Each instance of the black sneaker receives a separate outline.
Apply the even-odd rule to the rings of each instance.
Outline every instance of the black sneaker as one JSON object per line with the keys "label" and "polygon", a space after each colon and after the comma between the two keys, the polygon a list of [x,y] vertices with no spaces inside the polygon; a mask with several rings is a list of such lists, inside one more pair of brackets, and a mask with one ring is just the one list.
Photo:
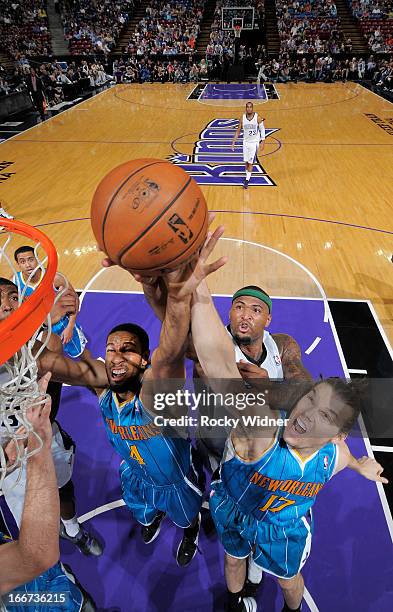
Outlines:
{"label": "black sneaker", "polygon": [[72,542],[84,555],[89,556],[101,556],[103,552],[103,547],[99,541],[94,537],[86,531],[80,527],[78,534],[74,537],[70,536],[66,531],[64,526],[61,521],[60,528],[60,537],[65,540]]}
{"label": "black sneaker", "polygon": [[143,540],[145,544],[149,544],[155,540],[158,536],[160,532],[162,521],[165,516],[165,512],[160,512],[151,524],[147,526],[143,526],[141,531]]}
{"label": "black sneaker", "polygon": [[255,599],[251,597],[241,597],[237,603],[231,606],[229,604],[226,609],[226,612],[257,612],[257,603]]}
{"label": "black sneaker", "polygon": [[177,564],[181,567],[185,567],[189,565],[194,557],[198,549],[199,532],[200,528],[201,520],[201,514],[199,514],[197,524],[191,527],[184,529],[183,537],[178,547],[176,557]]}
{"label": "black sneaker", "polygon": [[244,189],[248,189],[249,181],[246,179],[243,184]]}
{"label": "black sneaker", "polygon": [[87,591],[83,587],[78,580],[69,565],[63,564],[63,567],[67,576],[78,588],[82,594],[83,598],[82,606],[80,612],[96,612],[97,608],[95,603],[93,599]]}

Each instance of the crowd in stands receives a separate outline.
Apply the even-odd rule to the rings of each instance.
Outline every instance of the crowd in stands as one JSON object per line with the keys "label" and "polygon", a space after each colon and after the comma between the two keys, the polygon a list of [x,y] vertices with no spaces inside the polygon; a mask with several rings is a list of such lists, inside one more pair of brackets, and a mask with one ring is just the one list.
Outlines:
{"label": "crowd in stands", "polygon": [[110,68],[99,62],[93,62],[83,61],[78,64],[74,61],[68,62],[47,62],[40,65],[34,64],[24,56],[19,59],[12,74],[7,75],[5,70],[0,70],[0,94],[4,94],[29,89],[29,78],[33,70],[42,87],[48,107],[53,106],[65,101],[74,99],[83,92],[100,87],[112,81],[114,77],[108,73]]}
{"label": "crowd in stands", "polygon": [[349,0],[349,2],[353,15],[359,19],[359,26],[367,40],[369,48],[375,53],[384,53],[393,51],[393,3],[389,0]]}
{"label": "crowd in stands", "polygon": [[60,6],[61,15],[65,38],[68,42],[71,54],[78,55],[100,53],[109,54],[116,45],[120,33],[132,15],[137,0],[62,0]]}
{"label": "crowd in stands", "polygon": [[337,14],[337,8],[333,0],[296,0],[292,2],[285,0],[276,0],[276,9],[278,29],[281,43],[281,52],[287,52],[293,55],[300,55],[318,53],[324,53],[337,54],[352,51],[352,42],[350,38],[344,39]]}
{"label": "crowd in stands", "polygon": [[144,16],[137,25],[134,33],[128,45],[127,52],[133,55],[142,56],[161,54],[165,56],[179,54],[194,54],[196,41],[200,31],[200,24],[202,20],[205,0],[152,0],[147,8]]}
{"label": "crowd in stands", "polygon": [[329,82],[353,80],[358,81],[365,79],[392,91],[393,88],[393,60],[378,60],[372,55],[366,60],[362,58],[356,58],[340,60],[329,54],[324,57],[316,57],[291,59],[288,53],[278,59],[268,60],[259,58],[255,65],[257,72],[257,82],[296,82],[300,80],[308,82]]}
{"label": "crowd in stands", "polygon": [[48,23],[45,0],[0,0],[0,48],[7,51],[7,54],[14,59],[18,58],[20,54],[24,54],[28,56],[45,55],[51,55],[51,37],[48,27]]}

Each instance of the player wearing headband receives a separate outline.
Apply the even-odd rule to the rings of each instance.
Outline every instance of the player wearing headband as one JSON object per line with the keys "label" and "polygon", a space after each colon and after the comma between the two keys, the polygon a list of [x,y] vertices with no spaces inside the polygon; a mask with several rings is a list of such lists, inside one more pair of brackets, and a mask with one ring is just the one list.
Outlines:
{"label": "player wearing headband", "polygon": [[[344,441],[356,421],[364,399],[362,387],[336,378],[302,384],[295,401],[286,402],[290,414],[277,411],[270,401],[270,390],[274,384],[267,383],[269,390],[268,401],[248,404],[247,416],[264,416],[268,420],[265,426],[255,425],[240,419],[228,438],[219,472],[212,479],[209,505],[218,534],[225,550],[225,575],[228,589],[227,598],[227,612],[257,612],[256,598],[244,595],[247,561],[252,553],[256,566],[277,577],[284,599],[283,612],[300,612],[304,589],[304,583],[300,572],[310,552],[312,525],[311,509],[319,493],[336,473],[348,467],[371,481],[388,483],[381,475],[383,468],[373,458],[365,457],[358,460],[353,457]],[[199,361],[213,391],[244,397],[245,385],[238,372],[233,345],[221,322],[201,273],[199,269],[185,282],[184,293],[192,293],[191,331]],[[262,296],[236,294],[233,304],[247,297],[267,305]],[[251,323],[247,331],[240,323],[241,332],[253,336]],[[252,322],[252,316],[243,319]],[[287,385],[278,384],[279,389]]]}

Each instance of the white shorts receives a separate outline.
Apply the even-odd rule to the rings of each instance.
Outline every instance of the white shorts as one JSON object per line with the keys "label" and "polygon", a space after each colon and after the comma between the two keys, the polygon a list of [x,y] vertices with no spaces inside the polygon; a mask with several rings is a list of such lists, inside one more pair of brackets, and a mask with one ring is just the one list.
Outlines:
{"label": "white shorts", "polygon": [[243,159],[245,163],[253,164],[255,161],[259,145],[259,142],[243,142]]}
{"label": "white shorts", "polygon": [[[3,482],[3,494],[8,507],[14,518],[19,528],[20,527],[23,510],[26,484],[26,464],[24,464],[21,471],[17,470],[7,475]],[[69,449],[65,448],[63,439],[56,421],[52,425],[53,436],[51,448],[54,462],[58,485],[59,488],[63,487],[71,478],[73,470],[75,447],[73,446]],[[20,480],[17,479],[20,474]]]}

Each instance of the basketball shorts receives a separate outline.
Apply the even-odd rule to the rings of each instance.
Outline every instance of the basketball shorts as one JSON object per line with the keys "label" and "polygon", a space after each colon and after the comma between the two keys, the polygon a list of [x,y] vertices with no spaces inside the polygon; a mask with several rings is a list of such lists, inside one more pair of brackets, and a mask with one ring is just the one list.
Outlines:
{"label": "basketball shorts", "polygon": [[[52,428],[53,436],[51,445],[58,485],[59,488],[63,487],[72,477],[75,452],[75,445],[72,440],[59,426],[56,422],[52,422]],[[26,464],[24,464],[18,481],[18,477],[20,472],[17,470],[7,475],[3,483],[3,492],[5,500],[10,511],[13,516],[18,527],[20,527],[24,503],[26,484]]]}
{"label": "basketball shorts", "polygon": [[123,497],[126,504],[136,520],[144,526],[150,525],[154,520],[160,511],[166,513],[173,523],[182,528],[190,526],[201,509],[204,486],[204,474],[201,467],[196,468],[192,466],[189,474],[189,478],[185,478],[173,484],[160,486],[149,483],[138,476],[127,462],[123,460],[120,466],[120,475]]}
{"label": "basketball shorts", "polygon": [[[64,353],[68,356],[72,358],[76,358],[80,356],[83,352],[87,344],[87,340],[82,329],[80,325],[76,323],[73,330],[73,335],[71,339],[68,343],[63,346]],[[60,336],[68,325],[70,316],[66,315],[59,321],[52,326],[52,332],[59,336]]]}
{"label": "basketball shorts", "polygon": [[[78,612],[82,610],[83,602],[83,595],[77,586],[74,582],[73,575],[68,573],[61,563],[57,564],[30,582],[17,587],[7,595],[3,595],[3,600],[5,604],[9,603],[6,609],[18,612],[58,612]],[[13,603],[10,606],[11,600],[15,602],[15,598],[19,599],[25,594],[37,594],[37,596],[43,596],[44,592],[47,603],[34,603],[34,597],[29,605],[21,603]],[[59,602],[60,598],[64,599],[64,603]]]}
{"label": "basketball shorts", "polygon": [[258,149],[259,144],[258,140],[257,142],[250,142],[244,141],[243,144],[243,159],[245,163],[253,164],[255,161]]}
{"label": "basketball shorts", "polygon": [[252,515],[243,513],[237,504],[225,491],[222,482],[212,483],[212,490],[209,504],[212,517],[216,527],[219,538],[227,554],[233,557],[241,559],[248,557],[252,551],[255,563],[265,571],[279,578],[288,579],[292,578],[300,572],[310,554],[312,533],[312,514],[308,515],[308,520],[304,517],[287,526],[280,525],[259,521]]}

